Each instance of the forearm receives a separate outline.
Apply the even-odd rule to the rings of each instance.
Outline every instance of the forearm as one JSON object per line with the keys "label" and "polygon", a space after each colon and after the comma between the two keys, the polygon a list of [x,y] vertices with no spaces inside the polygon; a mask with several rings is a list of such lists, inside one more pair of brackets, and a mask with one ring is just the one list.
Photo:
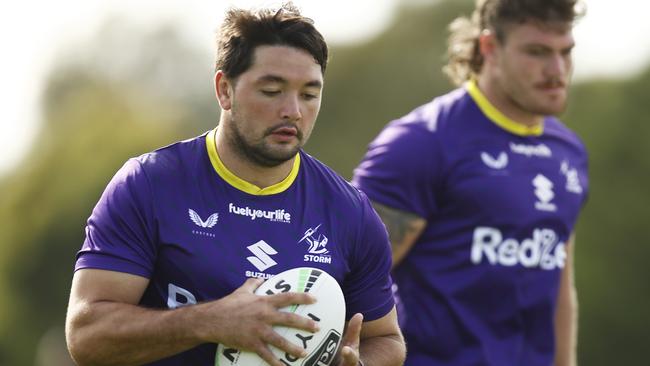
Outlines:
{"label": "forearm", "polygon": [[406,349],[401,335],[394,334],[396,335],[380,336],[363,339],[360,343],[359,347],[360,359],[364,366],[379,366],[402,365],[404,361]]}
{"label": "forearm", "polygon": [[202,343],[198,331],[200,327],[196,319],[201,319],[196,313],[200,311],[199,306],[190,306],[173,310],[153,310],[134,305],[115,302],[101,301],[90,304],[78,304],[76,309],[72,309],[66,332],[70,351],[78,365],[137,365],[169,356],[183,351]]}
{"label": "forearm", "polygon": [[577,366],[577,326],[578,312],[577,295],[575,289],[572,289],[564,294],[560,293],[556,315],[555,323],[556,349],[555,366]]}
{"label": "forearm", "polygon": [[577,343],[578,306],[577,293],[574,282],[574,273],[573,262],[575,242],[575,235],[572,233],[567,243],[568,250],[564,268],[561,275],[555,318],[555,325],[556,349],[555,366],[577,366],[577,357],[576,353]]}

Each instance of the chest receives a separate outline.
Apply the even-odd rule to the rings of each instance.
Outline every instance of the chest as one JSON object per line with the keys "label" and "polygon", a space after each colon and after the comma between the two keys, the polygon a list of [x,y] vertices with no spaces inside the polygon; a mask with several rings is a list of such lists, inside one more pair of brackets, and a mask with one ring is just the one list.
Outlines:
{"label": "chest", "polygon": [[287,269],[298,267],[312,267],[324,270],[341,282],[347,273],[347,250],[343,245],[349,232],[327,206],[327,201],[294,194],[286,194],[275,197],[247,197],[237,192],[232,193],[227,190],[215,190],[196,194],[192,192],[185,194],[185,204],[173,204],[178,207],[162,207],[158,233],[158,248],[155,280],[164,287],[166,283],[171,283],[190,292],[198,301],[222,297],[230,293],[251,277],[268,278]]}
{"label": "chest", "polygon": [[535,225],[532,221],[549,225],[555,222],[564,226],[571,226],[577,217],[585,197],[587,186],[586,166],[581,155],[560,143],[533,141],[522,139],[486,139],[473,139],[456,147],[454,154],[450,156],[449,171],[443,185],[443,193],[441,197],[446,214],[470,213],[484,220],[499,221],[493,224],[506,223],[516,223]]}

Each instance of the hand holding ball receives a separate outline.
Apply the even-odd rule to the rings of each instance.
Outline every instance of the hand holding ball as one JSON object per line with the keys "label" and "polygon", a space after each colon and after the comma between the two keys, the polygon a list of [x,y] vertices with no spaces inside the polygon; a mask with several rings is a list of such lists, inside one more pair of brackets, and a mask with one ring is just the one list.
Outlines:
{"label": "hand holding ball", "polygon": [[[276,332],[291,342],[305,349],[307,354],[306,358],[296,358],[272,346],[270,348],[276,357],[283,363],[287,365],[314,366],[325,366],[331,363],[341,342],[345,320],[345,303],[342,291],[336,280],[327,273],[319,269],[307,267],[299,267],[279,273],[266,281],[254,292],[258,295],[265,296],[285,292],[302,292],[309,293],[316,297],[317,303],[305,305],[292,305],[279,310],[290,312],[310,318],[319,324],[320,330],[315,333],[279,326],[273,328]],[[267,364],[255,353],[242,351],[219,344],[217,350],[215,366],[262,366]]]}

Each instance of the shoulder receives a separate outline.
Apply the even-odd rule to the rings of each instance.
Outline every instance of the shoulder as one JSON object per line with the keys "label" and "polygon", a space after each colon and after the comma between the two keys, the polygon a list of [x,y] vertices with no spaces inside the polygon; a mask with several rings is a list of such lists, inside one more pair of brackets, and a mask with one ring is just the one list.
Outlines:
{"label": "shoulder", "polygon": [[176,142],[141,155],[132,159],[140,165],[145,174],[157,176],[164,175],[176,175],[195,170],[198,164],[202,164],[207,155],[205,144],[205,133],[200,136],[185,140]]}
{"label": "shoulder", "polygon": [[561,141],[567,145],[571,148],[576,150],[584,154],[587,153],[585,145],[581,138],[573,131],[569,128],[561,121],[557,118],[553,117],[547,117],[545,121],[545,135],[550,138]]}
{"label": "shoulder", "polygon": [[326,195],[331,202],[344,205],[349,205],[353,207],[362,207],[364,200],[368,200],[366,196],[332,169],[314,157],[301,150],[300,152],[303,165],[305,183],[309,186],[322,192],[321,194]]}
{"label": "shoulder", "polygon": [[203,179],[208,157],[205,147],[205,139],[201,136],[191,139],[177,142],[150,152],[128,159],[111,180],[107,188],[107,192],[113,193],[124,190],[127,195],[136,194],[141,197],[166,195],[169,191],[176,192],[184,187],[190,187],[191,183]]}
{"label": "shoulder", "polygon": [[452,132],[459,127],[457,121],[462,120],[468,108],[472,107],[471,99],[465,89],[459,88],[436,98],[414,109],[405,115],[387,124],[371,145],[382,145],[394,143],[413,144],[409,150],[429,143]]}
{"label": "shoulder", "polygon": [[377,169],[384,172],[388,169],[398,171],[421,171],[423,166],[438,165],[443,161],[447,146],[453,146],[451,141],[455,141],[464,128],[463,123],[467,110],[473,106],[466,90],[461,88],[436,98],[429,102],[416,108],[401,118],[391,121],[369,145],[365,156],[362,162],[355,171],[355,175],[364,175],[370,171]]}

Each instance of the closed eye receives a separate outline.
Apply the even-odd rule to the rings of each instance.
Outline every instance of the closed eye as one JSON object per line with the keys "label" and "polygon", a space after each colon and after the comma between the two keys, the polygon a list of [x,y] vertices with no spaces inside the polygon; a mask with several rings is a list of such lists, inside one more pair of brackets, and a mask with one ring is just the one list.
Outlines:
{"label": "closed eye", "polygon": [[570,56],[572,53],[573,48],[569,48],[562,50],[562,52],[563,56]]}
{"label": "closed eye", "polygon": [[550,52],[551,51],[545,48],[535,47],[530,47],[532,48],[527,48],[526,51],[527,54],[533,56],[545,56],[549,54]]}
{"label": "closed eye", "polygon": [[279,90],[261,90],[261,93],[267,96],[275,96],[281,93],[280,92]]}

